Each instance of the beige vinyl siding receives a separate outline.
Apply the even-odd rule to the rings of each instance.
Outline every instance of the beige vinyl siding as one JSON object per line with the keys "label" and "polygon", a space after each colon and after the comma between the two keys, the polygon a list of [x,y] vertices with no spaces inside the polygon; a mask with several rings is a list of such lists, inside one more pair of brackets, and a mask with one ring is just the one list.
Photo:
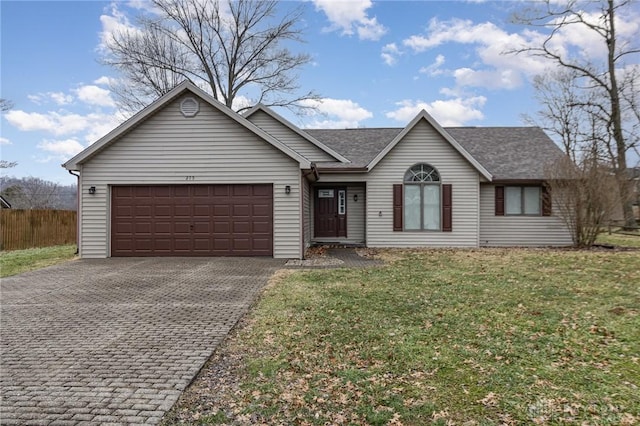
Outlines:
{"label": "beige vinyl siding", "polygon": [[323,161],[337,161],[337,160],[286,126],[276,120],[263,111],[257,111],[247,119],[254,124],[309,160],[318,162]]}
{"label": "beige vinyl siding", "polygon": [[[367,181],[367,208],[366,237],[367,245],[371,247],[477,247],[479,230],[479,173],[433,128],[423,119],[377,164],[369,174]],[[393,232],[393,184],[401,184],[406,171],[413,165],[421,162],[428,163],[439,171],[442,184],[452,184],[452,232],[430,231],[415,231]]]}
{"label": "beige vinyl siding", "polygon": [[[360,186],[347,186],[347,238],[348,242],[361,243],[365,243],[365,213],[366,199],[365,188]],[[354,195],[357,195],[357,201],[354,201]]]}
{"label": "beige vinyl siding", "polygon": [[562,220],[556,216],[541,217],[523,216],[495,216],[495,185],[489,184],[482,184],[480,188],[480,246],[566,246],[572,244],[571,236]]}
{"label": "beige vinyl siding", "polygon": [[[81,205],[81,256],[87,258],[109,257],[110,185],[197,184],[237,183],[256,184],[273,184],[274,204],[274,258],[301,258],[301,244],[300,177],[299,164],[256,135],[205,102],[200,101],[200,112],[194,117],[185,119],[179,111],[179,104],[184,97],[180,97],[150,117],[82,166],[81,175],[82,192]],[[89,186],[96,186],[96,195],[88,195]],[[285,194],[285,185],[291,186],[291,194]]]}

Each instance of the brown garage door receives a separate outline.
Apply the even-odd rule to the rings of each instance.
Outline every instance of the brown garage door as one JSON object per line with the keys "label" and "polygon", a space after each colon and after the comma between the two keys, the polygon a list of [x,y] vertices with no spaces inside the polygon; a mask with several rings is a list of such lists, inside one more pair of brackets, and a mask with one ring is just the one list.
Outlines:
{"label": "brown garage door", "polygon": [[271,256],[273,252],[273,198],[272,185],[161,185],[155,186],[113,186],[112,191],[111,256]]}

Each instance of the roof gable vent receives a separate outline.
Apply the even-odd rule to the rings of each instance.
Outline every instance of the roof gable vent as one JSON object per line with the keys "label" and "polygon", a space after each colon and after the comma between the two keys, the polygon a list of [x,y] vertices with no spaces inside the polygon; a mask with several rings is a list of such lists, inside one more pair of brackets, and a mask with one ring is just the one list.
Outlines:
{"label": "roof gable vent", "polygon": [[188,97],[183,100],[180,104],[180,110],[184,117],[194,117],[199,111],[199,103],[196,99],[192,97]]}

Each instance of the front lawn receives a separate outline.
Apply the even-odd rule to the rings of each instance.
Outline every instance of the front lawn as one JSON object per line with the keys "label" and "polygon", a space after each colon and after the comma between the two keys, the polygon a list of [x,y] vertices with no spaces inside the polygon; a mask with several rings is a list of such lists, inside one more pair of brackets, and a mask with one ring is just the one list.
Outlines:
{"label": "front lawn", "polygon": [[640,419],[640,255],[637,251],[603,251],[488,249],[484,250],[438,250],[390,251],[381,253],[392,262],[386,267],[363,270],[342,269],[284,273],[270,286],[245,323],[225,345],[164,421],[171,424],[181,421],[200,424],[293,424],[304,425],[349,424],[393,425],[454,424],[466,425],[569,424],[608,425],[637,424]]}
{"label": "front lawn", "polygon": [[0,252],[0,277],[5,277],[49,266],[75,258],[76,245],[65,245],[59,246]]}
{"label": "front lawn", "polygon": [[602,232],[598,237],[596,241],[597,244],[603,244],[612,245],[617,247],[621,247],[640,248],[640,233],[636,232],[620,233],[615,233],[609,234],[606,232]]}

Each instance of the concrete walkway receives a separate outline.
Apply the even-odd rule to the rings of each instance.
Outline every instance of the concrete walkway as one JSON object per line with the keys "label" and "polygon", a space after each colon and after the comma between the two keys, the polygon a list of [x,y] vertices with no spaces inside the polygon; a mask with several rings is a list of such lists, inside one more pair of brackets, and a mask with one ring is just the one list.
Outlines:
{"label": "concrete walkway", "polygon": [[375,267],[384,265],[384,262],[380,260],[362,256],[357,253],[355,248],[345,247],[332,247],[327,249],[324,255],[303,260],[291,260],[286,263],[285,267],[289,269],[323,269],[346,268],[364,268]]}
{"label": "concrete walkway", "polygon": [[0,425],[156,424],[173,404],[225,336],[247,310],[274,271],[283,266],[284,261],[260,258],[189,258],[79,260],[1,280],[0,289],[1,304],[0,383]]}

